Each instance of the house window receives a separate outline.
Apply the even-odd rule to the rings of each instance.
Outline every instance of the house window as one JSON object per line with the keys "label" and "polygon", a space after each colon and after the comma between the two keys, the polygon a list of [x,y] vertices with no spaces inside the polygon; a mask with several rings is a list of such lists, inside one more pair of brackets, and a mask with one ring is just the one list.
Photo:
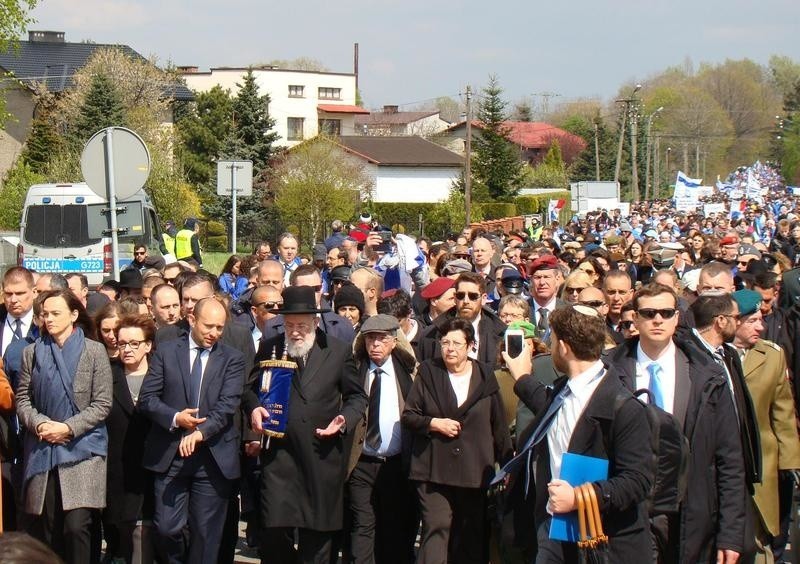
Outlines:
{"label": "house window", "polygon": [[341,119],[319,119],[318,124],[320,133],[323,134],[336,136],[340,135],[341,131]]}
{"label": "house window", "polygon": [[302,98],[304,95],[304,85],[289,85],[289,91],[288,96],[295,98]]}
{"label": "house window", "polygon": [[321,87],[318,90],[318,99],[341,100],[341,88]]}
{"label": "house window", "polygon": [[298,141],[303,139],[304,118],[300,117],[289,117],[287,120],[287,141]]}

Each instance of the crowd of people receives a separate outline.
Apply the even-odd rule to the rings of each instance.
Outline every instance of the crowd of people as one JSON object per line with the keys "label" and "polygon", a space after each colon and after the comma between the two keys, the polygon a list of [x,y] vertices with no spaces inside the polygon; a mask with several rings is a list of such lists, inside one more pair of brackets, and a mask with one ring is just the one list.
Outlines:
{"label": "crowd of people", "polygon": [[[797,390],[800,351],[800,216],[792,196],[777,190],[754,202],[739,216],[678,212],[666,201],[634,203],[628,216],[602,209],[560,226],[557,222],[505,233],[471,227],[438,241],[393,234],[365,213],[351,226],[333,221],[331,235],[302,258],[303,242],[291,233],[257,244],[250,255],[232,255],[219,274],[204,271],[194,223],[188,226],[181,243],[188,256],[169,264],[137,245],[134,261],[115,279],[91,290],[80,273],[61,275],[11,267],[3,276],[0,450],[3,462],[3,527],[30,535],[30,551],[51,550],[66,562],[233,562],[241,520],[246,523],[245,540],[269,563],[456,563],[577,562],[587,551],[606,550],[608,562],[782,562],[786,556],[792,502],[800,471]],[[573,536],[571,518],[589,496],[596,502],[604,535],[585,545]],[[580,459],[605,462],[600,476],[570,481]],[[3,534],[20,551],[25,539]]]}

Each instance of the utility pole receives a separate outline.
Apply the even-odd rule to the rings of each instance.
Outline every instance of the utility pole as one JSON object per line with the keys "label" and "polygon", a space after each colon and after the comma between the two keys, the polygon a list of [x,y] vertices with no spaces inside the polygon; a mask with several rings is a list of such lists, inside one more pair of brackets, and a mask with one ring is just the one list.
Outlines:
{"label": "utility pole", "polygon": [[659,112],[663,110],[663,105],[649,115],[647,123],[646,136],[646,160],[645,183],[645,200],[650,199],[650,185],[651,187],[650,176],[651,147],[650,144],[652,123],[654,118]]}
{"label": "utility pole", "polygon": [[595,155],[596,181],[600,182],[600,167],[599,150],[598,127],[598,118],[596,118],[594,123],[595,137],[594,142],[595,140]]}
{"label": "utility pole", "polygon": [[660,135],[657,134],[655,137],[654,154],[654,168],[652,188],[652,198],[657,200],[657,195],[660,182]]}
{"label": "utility pole", "polygon": [[465,227],[469,226],[471,222],[471,134],[472,110],[471,99],[472,97],[471,86],[467,85],[465,97],[466,103],[466,126],[465,149]]}
{"label": "utility pole", "polygon": [[617,103],[624,103],[622,118],[623,117],[620,130],[614,178],[614,182],[618,183],[620,174],[624,137],[626,126],[626,119],[630,108],[630,104],[635,100],[634,95],[642,88],[642,84],[637,84],[631,94],[628,98],[616,100]]}
{"label": "utility pole", "polygon": [[632,195],[633,201],[639,201],[640,197],[638,175],[638,159],[637,154],[638,132],[638,102],[635,101],[630,103],[631,113],[630,119],[631,123],[631,169],[632,175],[631,179]]}
{"label": "utility pole", "polygon": [[666,152],[665,173],[667,178],[667,182],[669,182],[670,174],[669,162],[670,156],[672,149],[671,147],[667,147]]}

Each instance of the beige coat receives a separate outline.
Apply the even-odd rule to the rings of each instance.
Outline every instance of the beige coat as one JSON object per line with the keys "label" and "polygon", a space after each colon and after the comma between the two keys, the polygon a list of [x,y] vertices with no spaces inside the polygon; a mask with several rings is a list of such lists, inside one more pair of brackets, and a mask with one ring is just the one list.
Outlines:
{"label": "beige coat", "polygon": [[[104,346],[86,338],[84,350],[80,358],[73,384],[74,396],[79,412],[65,422],[71,429],[74,436],[80,436],[105,421],[112,404],[113,382],[109,360]],[[62,497],[63,511],[79,508],[101,508],[106,506],[106,457],[96,456],[73,464],[58,467]],[[24,349],[17,394],[17,413],[22,425],[35,436],[37,425],[51,419],[37,410],[31,381],[34,347],[34,343]],[[35,515],[42,514],[48,472],[31,477],[24,490],[25,512]]]}
{"label": "beige coat", "polygon": [[743,364],[745,380],[752,399],[759,428],[762,453],[762,483],[755,485],[754,499],[765,527],[773,536],[779,534],[779,513],[778,470],[800,469],[800,443],[795,422],[794,402],[787,374],[784,351],[777,345],[767,340],[759,340],[754,347],[747,352]]}

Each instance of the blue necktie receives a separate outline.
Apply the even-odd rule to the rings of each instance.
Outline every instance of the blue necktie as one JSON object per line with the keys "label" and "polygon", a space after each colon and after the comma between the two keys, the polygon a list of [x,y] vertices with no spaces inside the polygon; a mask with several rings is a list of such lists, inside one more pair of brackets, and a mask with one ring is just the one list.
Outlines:
{"label": "blue necktie", "polygon": [[[530,460],[533,451],[533,447],[543,440],[546,435],[566,397],[570,394],[570,388],[567,384],[555,397],[536,428],[524,446],[514,458],[513,458],[500,470],[492,481],[493,485],[502,480],[507,475],[517,470],[522,463],[526,460]],[[528,481],[526,478],[526,493],[528,488]],[[526,465],[530,469],[530,462]]]}
{"label": "blue necktie", "polygon": [[[202,364],[202,356],[207,350],[201,347],[195,347],[197,353],[190,372],[190,397],[191,407],[199,407],[200,395],[200,391],[203,371]],[[195,416],[199,417],[199,414]]]}
{"label": "blue necktie", "polygon": [[648,388],[652,395],[653,399],[655,405],[664,410],[664,405],[663,384],[662,380],[663,370],[660,364],[653,362],[648,365],[647,369],[649,376],[649,384]]}
{"label": "blue necktie", "polygon": [[13,333],[12,342],[23,339],[22,338],[21,325],[21,321],[18,317],[14,322],[14,328]]}

